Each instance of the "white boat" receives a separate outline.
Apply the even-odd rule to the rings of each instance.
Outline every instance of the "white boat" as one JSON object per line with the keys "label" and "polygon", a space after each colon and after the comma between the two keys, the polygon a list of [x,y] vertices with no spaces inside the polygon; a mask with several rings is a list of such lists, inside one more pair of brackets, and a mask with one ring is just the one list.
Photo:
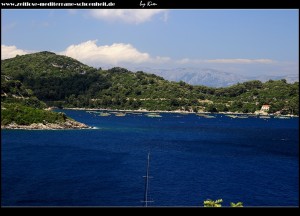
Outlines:
{"label": "white boat", "polygon": [[146,116],[149,117],[153,118],[162,117],[162,116],[157,113],[147,113]]}

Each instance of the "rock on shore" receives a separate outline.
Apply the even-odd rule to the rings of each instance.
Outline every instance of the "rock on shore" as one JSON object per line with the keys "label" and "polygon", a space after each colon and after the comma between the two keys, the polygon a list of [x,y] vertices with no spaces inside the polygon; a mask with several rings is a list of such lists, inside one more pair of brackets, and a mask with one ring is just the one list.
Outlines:
{"label": "rock on shore", "polygon": [[1,129],[18,129],[37,130],[43,129],[47,130],[62,129],[83,129],[90,128],[90,127],[84,124],[73,120],[68,119],[67,118],[65,122],[57,123],[49,123],[45,122],[41,123],[34,123],[30,125],[19,125],[15,123],[11,123],[7,125],[1,125]]}

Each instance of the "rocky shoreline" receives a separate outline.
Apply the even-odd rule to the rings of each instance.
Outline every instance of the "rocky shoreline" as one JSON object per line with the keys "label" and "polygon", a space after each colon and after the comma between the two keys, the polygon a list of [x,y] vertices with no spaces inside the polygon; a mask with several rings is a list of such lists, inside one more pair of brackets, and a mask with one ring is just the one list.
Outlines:
{"label": "rocky shoreline", "polygon": [[40,123],[34,123],[30,125],[19,125],[15,123],[14,122],[7,125],[1,125],[1,129],[16,129],[35,130],[48,130],[67,129],[85,129],[92,128],[84,124],[73,120],[68,119],[64,122],[58,123],[46,123],[48,122]]}

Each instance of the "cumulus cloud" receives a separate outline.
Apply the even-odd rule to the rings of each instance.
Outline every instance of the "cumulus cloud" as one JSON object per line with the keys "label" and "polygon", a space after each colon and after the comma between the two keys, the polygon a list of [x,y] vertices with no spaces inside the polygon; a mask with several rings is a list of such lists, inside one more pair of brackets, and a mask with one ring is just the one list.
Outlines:
{"label": "cumulus cloud", "polygon": [[250,65],[257,64],[272,64],[277,62],[270,59],[241,59],[243,58],[235,59],[192,59],[186,58],[179,60],[174,60],[169,57],[151,56],[149,53],[140,51],[130,44],[120,43],[115,43],[111,45],[105,45],[99,46],[96,44],[98,40],[90,40],[79,44],[75,45],[68,46],[66,50],[60,53],[61,54],[74,58],[86,64],[95,66],[108,65],[118,65],[141,64],[150,64],[154,65],[165,64],[194,65],[202,65],[232,64],[246,64]]}
{"label": "cumulus cloud", "polygon": [[108,64],[112,64],[116,65],[122,63],[142,63],[149,62],[147,63],[164,62],[170,59],[167,57],[159,57],[159,56],[152,58],[148,53],[144,53],[139,51],[134,47],[131,44],[117,43],[110,45],[97,46],[97,40],[90,40],[85,42],[84,42],[77,45],[73,45],[69,46],[66,50],[60,53],[61,54],[74,58],[87,64],[94,65]]}
{"label": "cumulus cloud", "polygon": [[167,18],[167,11],[163,9],[101,9],[97,10],[93,9],[94,10],[90,10],[90,15],[95,18],[104,20],[115,21],[122,21],[127,23],[131,23],[138,24],[151,20],[152,17],[159,14],[163,14],[163,19],[166,20]]}
{"label": "cumulus cloud", "polygon": [[169,57],[153,56],[145,52],[140,51],[130,44],[119,43],[115,43],[111,45],[97,46],[97,40],[90,40],[79,44],[70,46],[64,51],[60,53],[74,58],[87,64],[93,65],[110,64],[116,65],[124,63],[135,64],[145,63],[158,64],[170,63],[183,65],[194,64],[200,65],[207,64],[272,64],[277,62],[270,59],[209,59],[192,59],[186,58],[179,60],[174,60]]}
{"label": "cumulus cloud", "polygon": [[1,45],[1,59],[6,59],[15,57],[17,55],[22,55],[27,54],[29,53],[23,50],[19,49],[18,50],[16,46],[11,46]]}
{"label": "cumulus cloud", "polygon": [[[180,60],[176,60],[169,57],[153,56],[146,52],[142,52],[130,44],[120,43],[115,43],[108,45],[97,45],[97,40],[89,40],[81,43],[68,46],[64,51],[57,53],[71,57],[91,66],[99,66],[103,67],[108,66],[128,66],[132,65],[157,66],[177,66],[181,65],[196,66],[224,67],[226,63],[228,66],[237,65],[243,65],[244,68],[247,65],[251,67],[259,64],[269,66],[274,66],[282,63],[269,59],[241,59],[243,58],[235,59],[195,59],[185,58]],[[13,58],[17,55],[23,55],[31,52],[19,49],[15,46],[11,46],[1,45],[1,59]]]}

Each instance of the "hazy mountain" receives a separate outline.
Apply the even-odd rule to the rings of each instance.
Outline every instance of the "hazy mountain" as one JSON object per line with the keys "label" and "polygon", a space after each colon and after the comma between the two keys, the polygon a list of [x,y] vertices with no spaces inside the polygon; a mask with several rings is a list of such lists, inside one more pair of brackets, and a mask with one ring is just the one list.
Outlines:
{"label": "hazy mountain", "polygon": [[168,71],[162,71],[160,74],[158,71],[157,75],[159,75],[165,78],[166,79],[174,81],[179,81],[181,80],[187,83],[194,85],[203,85],[213,87],[221,87],[230,86],[237,83],[238,82],[243,82],[247,80],[246,78],[231,73],[225,72],[220,71],[212,69],[206,69],[186,68],[178,68]]}
{"label": "hazy mountain", "polygon": [[158,69],[147,67],[138,67],[134,68],[131,68],[131,70],[136,71],[140,70],[149,73],[153,73],[171,81],[183,81],[192,85],[203,85],[213,87],[225,87],[230,86],[239,82],[243,82],[251,80],[259,80],[263,82],[271,79],[274,80],[286,79],[290,83],[297,81],[299,81],[299,77],[296,75],[290,75],[274,76],[270,75],[254,76],[250,77],[246,76],[237,75],[233,73],[220,71],[218,70],[206,68],[202,69],[196,68],[191,68],[187,67],[185,68],[163,69]]}
{"label": "hazy mountain", "polygon": [[271,79],[272,80],[277,80],[286,79],[288,83],[293,83],[297,81],[298,83],[299,81],[299,75],[295,75],[289,74],[290,75],[285,75],[269,76],[265,75],[253,77],[249,77],[249,79],[255,79],[259,80],[263,82],[267,81]]}

